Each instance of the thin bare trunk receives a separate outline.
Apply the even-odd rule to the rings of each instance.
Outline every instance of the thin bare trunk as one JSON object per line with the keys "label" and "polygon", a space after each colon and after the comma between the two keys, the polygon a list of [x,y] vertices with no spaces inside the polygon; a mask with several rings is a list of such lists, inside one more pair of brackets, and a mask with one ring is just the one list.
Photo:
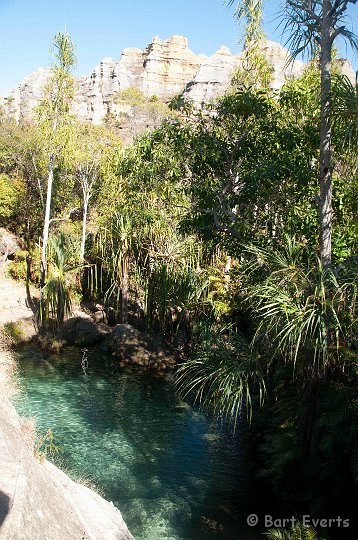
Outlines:
{"label": "thin bare trunk", "polygon": [[41,184],[41,180],[40,180],[36,163],[33,153],[32,156],[32,161],[34,169],[36,176],[39,191],[42,207],[44,203],[44,201],[43,192]]}
{"label": "thin bare trunk", "polygon": [[89,199],[86,197],[84,197],[83,217],[82,230],[82,237],[80,255],[80,262],[83,263],[84,259],[85,250],[86,232],[86,227],[87,215],[88,205]]}
{"label": "thin bare trunk", "polygon": [[53,182],[54,160],[54,155],[50,153],[48,181],[46,201],[45,214],[43,234],[42,243],[42,255],[41,264],[40,283],[41,295],[45,284],[46,277],[47,263],[47,246],[49,233],[50,217],[51,208],[52,188]]}
{"label": "thin bare trunk", "polygon": [[332,2],[329,0],[323,0],[322,24],[321,33],[321,115],[320,138],[320,205],[319,209],[320,213],[320,254],[323,267],[327,268],[331,263],[332,235],[332,176],[331,153],[331,62],[332,40],[331,31],[332,23],[331,18]]}

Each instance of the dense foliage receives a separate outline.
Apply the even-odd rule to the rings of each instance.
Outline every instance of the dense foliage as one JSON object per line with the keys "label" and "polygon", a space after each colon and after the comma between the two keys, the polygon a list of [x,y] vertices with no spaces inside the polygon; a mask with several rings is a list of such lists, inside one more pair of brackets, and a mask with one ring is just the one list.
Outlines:
{"label": "dense foliage", "polygon": [[[56,159],[52,162],[53,187],[46,283],[43,290],[46,306],[44,316],[56,330],[71,309],[71,292],[102,302],[117,321],[141,325],[163,337],[182,352],[183,362],[178,371],[178,390],[227,420],[234,430],[246,417],[249,421],[260,474],[265,477],[283,500],[296,510],[324,516],[328,512],[352,515],[358,484],[357,362],[358,358],[357,292],[358,284],[358,233],[357,88],[337,71],[334,81],[332,158],[333,162],[333,264],[324,269],[319,258],[319,74],[314,61],[300,79],[288,81],[276,94],[266,87],[235,87],[215,104],[197,112],[177,98],[177,114],[170,116],[159,128],[138,138],[132,146],[125,148],[111,128],[79,124],[71,117],[65,118],[66,135],[56,147]],[[43,124],[18,126],[2,117],[0,127],[0,223],[25,238],[29,268],[26,276],[39,281],[39,237],[42,231],[49,166],[49,138]],[[132,90],[115,98],[131,100],[134,108],[144,106],[143,97]],[[347,495],[342,505],[342,491]]]}

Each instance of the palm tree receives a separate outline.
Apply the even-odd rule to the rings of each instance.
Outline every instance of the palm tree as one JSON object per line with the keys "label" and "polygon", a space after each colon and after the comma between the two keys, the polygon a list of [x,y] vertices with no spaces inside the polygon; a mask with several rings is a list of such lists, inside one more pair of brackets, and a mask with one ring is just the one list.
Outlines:
{"label": "palm tree", "polygon": [[285,28],[289,33],[288,41],[294,57],[301,53],[305,53],[307,49],[312,53],[316,53],[318,48],[321,79],[320,141],[320,202],[319,206],[320,238],[320,252],[323,268],[330,266],[332,257],[332,173],[331,148],[331,125],[332,105],[331,101],[332,87],[332,50],[334,42],[339,36],[346,38],[350,43],[353,49],[358,50],[358,39],[347,27],[344,19],[348,4],[356,4],[358,0],[321,0],[314,2],[307,0],[286,0],[285,15],[286,21]]}
{"label": "palm tree", "polygon": [[[356,4],[358,0],[317,0],[313,2],[309,0],[286,0],[282,15],[284,22],[284,31],[288,33],[288,42],[294,59],[300,53],[319,54],[319,61],[321,77],[320,142],[320,171],[319,175],[320,187],[319,219],[320,225],[320,254],[323,268],[330,266],[332,257],[332,172],[331,149],[331,120],[332,106],[331,102],[332,82],[332,72],[331,63],[333,42],[339,37],[344,37],[349,41],[353,49],[358,50],[358,38],[346,26],[345,15],[349,4]],[[263,0],[242,0],[237,3],[236,14],[239,19],[246,18],[248,22],[248,28],[254,19],[257,8],[261,8]],[[229,5],[235,4],[235,0],[228,0]]]}

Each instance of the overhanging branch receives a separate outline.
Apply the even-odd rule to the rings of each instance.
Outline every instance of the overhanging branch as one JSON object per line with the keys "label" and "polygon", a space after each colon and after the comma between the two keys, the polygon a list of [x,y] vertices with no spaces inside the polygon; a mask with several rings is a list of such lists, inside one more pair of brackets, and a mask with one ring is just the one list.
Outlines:
{"label": "overhanging branch", "polygon": [[335,23],[342,15],[343,15],[346,10],[349,3],[356,4],[358,0],[336,0],[332,8],[331,12],[331,16]]}

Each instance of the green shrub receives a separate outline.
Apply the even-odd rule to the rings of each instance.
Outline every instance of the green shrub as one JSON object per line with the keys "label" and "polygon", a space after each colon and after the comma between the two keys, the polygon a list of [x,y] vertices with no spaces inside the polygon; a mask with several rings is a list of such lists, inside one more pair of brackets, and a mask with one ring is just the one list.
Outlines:
{"label": "green shrub", "polygon": [[14,345],[16,345],[23,341],[24,337],[24,331],[21,320],[17,322],[11,322],[5,323],[3,327],[3,331],[7,339],[9,344]]}
{"label": "green shrub", "polygon": [[0,174],[0,222],[14,215],[18,207],[21,195],[21,181],[17,179],[11,179],[8,175],[4,174]]}
{"label": "green shrub", "polygon": [[54,436],[52,430],[49,428],[43,436],[39,436],[35,444],[35,455],[38,460],[42,463],[47,459],[55,459],[62,450],[60,446],[56,445],[54,442]]}
{"label": "green shrub", "polygon": [[23,250],[19,250],[14,254],[14,259],[10,261],[7,270],[7,274],[12,278],[18,281],[25,281],[27,277],[27,258],[29,254],[28,251]]}

